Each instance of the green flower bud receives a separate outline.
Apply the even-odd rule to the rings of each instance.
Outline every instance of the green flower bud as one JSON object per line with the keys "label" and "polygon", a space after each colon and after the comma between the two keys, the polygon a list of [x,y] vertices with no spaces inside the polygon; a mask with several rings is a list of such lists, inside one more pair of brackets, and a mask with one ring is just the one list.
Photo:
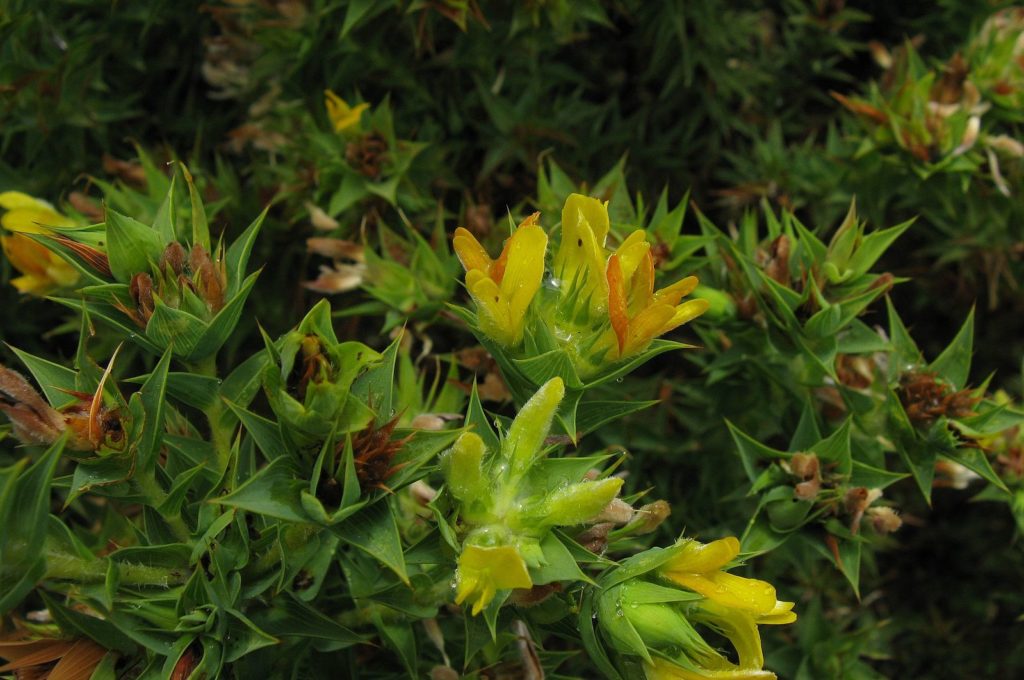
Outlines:
{"label": "green flower bud", "polygon": [[731,318],[735,318],[737,309],[736,304],[731,295],[726,292],[708,287],[703,285],[698,285],[693,294],[694,298],[705,300],[709,305],[705,315],[708,319],[716,321]]}
{"label": "green flower bud", "polygon": [[543,505],[543,513],[549,522],[562,526],[579,524],[599,514],[618,494],[624,481],[620,478],[611,477],[602,480],[581,482],[557,489],[547,497]]}
{"label": "green flower bud", "polygon": [[264,373],[263,382],[270,406],[281,422],[287,426],[302,444],[325,437],[333,430],[342,433],[362,429],[372,417],[370,409],[348,394],[353,382],[369,364],[379,359],[378,353],[359,342],[338,343],[331,325],[330,305],[325,300],[314,307],[296,330],[285,335],[272,350],[279,358],[277,364],[269,365]]}
{"label": "green flower bud", "polygon": [[794,498],[774,501],[767,504],[766,512],[772,527],[779,531],[791,531],[803,525],[807,521],[807,517],[814,505],[812,501]]}
{"label": "green flower bud", "polygon": [[721,655],[708,644],[688,619],[679,603],[701,598],[677,590],[638,579],[631,579],[602,595],[599,605],[598,619],[602,630],[622,653],[640,656],[649,662],[651,649],[671,654],[681,653],[702,665],[712,665],[722,660]]}
{"label": "green flower bud", "polygon": [[511,425],[508,435],[502,444],[502,455],[509,462],[511,478],[517,478],[525,474],[541,452],[544,440],[548,434],[556,411],[565,393],[565,386],[561,378],[555,377],[545,383],[523,407]]}
{"label": "green flower bud", "polygon": [[451,448],[442,458],[442,466],[448,488],[459,501],[468,502],[476,500],[486,493],[488,485],[483,475],[482,464],[485,448],[483,440],[473,432],[466,432],[459,437]]}

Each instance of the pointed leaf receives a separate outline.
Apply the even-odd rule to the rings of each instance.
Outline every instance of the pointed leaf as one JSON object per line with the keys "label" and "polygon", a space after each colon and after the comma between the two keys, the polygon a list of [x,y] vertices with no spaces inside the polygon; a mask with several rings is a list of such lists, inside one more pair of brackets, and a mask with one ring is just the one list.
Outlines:
{"label": "pointed leaf", "polygon": [[341,524],[331,528],[342,540],[365,552],[389,568],[405,583],[409,585],[398,527],[388,503],[382,502],[368,506]]}
{"label": "pointed leaf", "polygon": [[165,246],[159,234],[150,227],[130,217],[122,215],[108,207],[106,211],[106,221],[107,253],[111,271],[116,279],[127,284],[135,273],[150,272],[150,263],[158,262]]}
{"label": "pointed leaf", "polygon": [[960,329],[951,342],[931,364],[929,368],[937,373],[952,384],[957,389],[964,389],[968,382],[973,346],[974,324],[974,312],[973,307]]}

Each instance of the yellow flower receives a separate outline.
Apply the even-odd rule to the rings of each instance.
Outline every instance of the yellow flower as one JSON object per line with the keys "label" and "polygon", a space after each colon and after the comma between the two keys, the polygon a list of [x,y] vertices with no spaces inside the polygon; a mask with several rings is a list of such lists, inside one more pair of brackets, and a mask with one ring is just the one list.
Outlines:
{"label": "yellow flower", "polygon": [[26,233],[45,234],[51,233],[50,227],[66,227],[75,225],[73,221],[57,212],[50,203],[20,192],[12,191],[0,192],[0,207],[6,211],[0,221],[3,227],[9,231]]}
{"label": "yellow flower", "polygon": [[739,657],[739,669],[761,670],[764,660],[757,624],[775,625],[792,623],[798,617],[792,610],[794,603],[777,601],[775,588],[767,582],[726,573],[720,569],[738,556],[740,544],[734,536],[704,544],[691,540],[678,544],[674,549],[676,554],[660,568],[662,576],[705,597],[690,618],[695,622],[706,622],[731,640]]}
{"label": "yellow flower", "polygon": [[[735,537],[728,537],[706,544],[692,540],[684,541],[676,546],[674,556],[661,569],[662,575],[677,584],[701,594],[709,600],[726,607],[748,611],[757,616],[762,616],[776,613],[777,606],[792,603],[778,603],[774,586],[764,581],[742,577],[724,572],[721,568],[734,559],[739,553],[740,543]],[[790,611],[792,621],[797,616]]]}
{"label": "yellow flower", "polygon": [[692,670],[662,658],[655,658],[652,663],[645,664],[645,673],[647,680],[774,680],[777,676],[769,671],[761,669],[745,669],[733,667],[718,669],[706,669]]}
{"label": "yellow flower", "polygon": [[641,352],[655,338],[703,314],[710,304],[705,300],[699,299],[680,304],[682,298],[696,288],[698,281],[693,275],[655,292],[654,287],[654,264],[650,245],[643,230],[636,230],[608,257],[604,248],[610,226],[606,202],[578,194],[571,194],[565,202],[562,213],[562,239],[554,259],[553,270],[567,294],[582,300],[589,300],[591,313],[595,316],[607,315],[612,327],[601,343],[615,359]]}
{"label": "yellow flower", "polygon": [[336,132],[343,132],[357,125],[360,121],[362,113],[369,107],[368,103],[360,103],[353,107],[335,93],[328,89],[325,93],[325,100],[328,116]]}
{"label": "yellow flower", "polygon": [[470,231],[460,227],[456,230],[453,243],[456,252],[467,272],[465,285],[477,304],[479,329],[500,344],[512,348],[522,341],[526,312],[542,283],[547,242],[547,235],[537,223],[540,213],[535,213],[524,220],[505,244],[501,254],[497,260],[492,260]]}
{"label": "yellow flower", "polygon": [[521,588],[530,588],[533,584],[524,561],[514,546],[484,547],[471,545],[464,548],[460,556],[456,575],[457,581],[456,604],[460,604],[473,597],[472,615],[477,615],[492,601],[498,590]]}
{"label": "yellow flower", "polygon": [[[681,298],[693,291],[699,283],[697,277],[690,276],[657,291],[653,291],[653,262],[644,232],[638,230],[609,258],[607,270],[608,313],[614,335],[616,355],[620,358],[642,351],[652,340],[701,315],[709,308],[709,302],[704,299],[694,299],[680,304]],[[647,246],[638,257],[638,246]]]}
{"label": "yellow flower", "polygon": [[51,234],[49,227],[66,227],[75,224],[72,220],[56,212],[50,204],[20,192],[9,191],[0,193],[0,207],[6,211],[0,219],[2,226],[15,234],[0,236],[0,246],[10,262],[23,275],[10,281],[20,292],[37,295],[44,295],[55,288],[73,285],[79,278],[78,272],[60,256],[34,241],[24,234]]}
{"label": "yellow flower", "polygon": [[571,194],[566,200],[562,208],[561,240],[553,262],[553,271],[565,290],[572,290],[573,294],[584,300],[589,298],[592,308],[597,311],[604,307],[607,296],[605,274],[606,262],[605,245],[610,226],[606,202],[578,194]]}

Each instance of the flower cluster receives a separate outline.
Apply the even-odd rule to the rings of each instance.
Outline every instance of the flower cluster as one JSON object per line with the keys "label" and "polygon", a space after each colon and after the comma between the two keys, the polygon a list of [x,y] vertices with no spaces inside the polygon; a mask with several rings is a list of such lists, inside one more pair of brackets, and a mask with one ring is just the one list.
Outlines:
{"label": "flower cluster", "polygon": [[[739,541],[733,536],[706,544],[686,539],[665,550],[655,549],[632,558],[603,579],[604,586],[597,600],[597,620],[602,634],[614,648],[628,660],[638,657],[648,680],[753,679],[775,678],[774,674],[765,670],[758,625],[792,623],[796,618],[792,602],[778,601],[774,586],[764,581],[737,576],[724,570],[739,554]],[[703,626],[725,637],[733,646],[737,660],[733,662],[704,639],[697,626]]]}
{"label": "flower cluster", "polygon": [[56,213],[48,204],[14,192],[3,193],[5,227],[20,232],[4,239],[4,248],[15,265],[25,273],[18,288],[26,292],[45,293],[59,287],[66,288],[79,283],[81,296],[58,301],[104,320],[130,334],[142,330],[141,345],[158,355],[171,347],[175,355],[193,364],[214,354],[229,337],[240,319],[241,309],[256,280],[257,274],[244,275],[251,249],[266,213],[260,215],[230,247],[212,246],[206,214],[190,174],[181,167],[191,198],[191,238],[182,243],[187,224],[177,210],[173,180],[151,226],[106,207],[104,223],[84,227]]}
{"label": "flower cluster", "polygon": [[698,286],[696,277],[690,276],[659,290],[654,289],[655,269],[650,243],[643,229],[634,231],[613,250],[606,248],[610,229],[607,203],[578,194],[571,194],[562,208],[561,239],[548,270],[545,265],[549,237],[539,224],[539,212],[527,217],[507,240],[498,259],[492,259],[469,230],[460,227],[454,235],[454,248],[466,271],[465,284],[476,305],[475,325],[485,343],[490,341],[505,359],[520,360],[552,351],[563,352],[576,374],[569,378],[589,381],[601,379],[625,360],[643,354],[655,338],[701,315],[709,306],[705,299],[681,300]]}
{"label": "flower cluster", "polygon": [[612,477],[587,481],[566,475],[565,468],[546,460],[544,442],[565,389],[560,378],[554,378],[543,386],[521,410],[496,450],[489,450],[481,436],[473,432],[463,433],[442,459],[447,489],[453,500],[465,535],[458,561],[456,603],[471,601],[473,614],[477,614],[491,602],[499,591],[531,587],[534,583],[529,571],[547,563],[542,543],[553,527],[581,525],[596,517],[618,495],[623,479]]}

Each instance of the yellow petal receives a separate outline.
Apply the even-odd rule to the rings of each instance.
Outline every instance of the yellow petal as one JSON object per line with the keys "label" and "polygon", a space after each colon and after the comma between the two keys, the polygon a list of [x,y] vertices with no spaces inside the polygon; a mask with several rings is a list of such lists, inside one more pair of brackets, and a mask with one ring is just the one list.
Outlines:
{"label": "yellow petal", "polygon": [[715,601],[704,601],[699,604],[693,615],[694,622],[708,623],[728,638],[737,652],[739,669],[760,670],[764,664],[763,652],[759,633],[754,616],[748,611],[737,609]]}
{"label": "yellow petal", "polygon": [[740,548],[739,540],[735,537],[728,537],[705,544],[695,540],[686,540],[669,549],[676,553],[671,560],[662,568],[667,571],[677,571],[695,573],[705,573],[717,570],[732,561],[739,554]]}
{"label": "yellow petal", "polygon": [[514,325],[509,313],[509,305],[498,285],[484,272],[477,268],[467,272],[465,285],[477,304],[478,322],[482,331],[503,345],[514,346],[521,338],[522,329],[521,320],[518,326]]}
{"label": "yellow petal", "polygon": [[676,307],[672,316],[656,335],[664,334],[700,316],[709,308],[710,304],[708,300],[700,298],[688,301],[685,303]]}
{"label": "yellow petal", "polygon": [[605,262],[604,245],[609,227],[607,205],[595,199],[573,193],[566,201],[562,209],[561,241],[554,259],[554,272],[566,286],[575,284],[579,286],[577,294],[603,304],[605,300]]}
{"label": "yellow petal", "polygon": [[653,293],[654,275],[654,267],[653,258],[648,248],[628,284],[627,297],[629,304],[629,312],[631,316],[635,316],[654,301]]}
{"label": "yellow petal", "polygon": [[13,210],[19,208],[46,208],[52,210],[53,208],[49,203],[33,197],[22,192],[14,191],[0,192],[0,208],[7,210]]}
{"label": "yellow petal", "polygon": [[655,294],[655,299],[661,302],[672,305],[677,305],[682,298],[694,290],[700,282],[696,276],[690,276],[659,290]]}
{"label": "yellow petal", "polygon": [[793,602],[777,601],[773,610],[762,616],[757,619],[757,624],[774,625],[779,625],[793,623],[797,618],[797,614],[792,611],[794,604]]}
{"label": "yellow petal", "polygon": [[608,313],[612,328],[616,336],[618,353],[621,356],[627,343],[629,328],[629,320],[623,276],[618,255],[612,255],[609,259],[607,269],[608,301]]}
{"label": "yellow petal", "polygon": [[455,232],[453,239],[453,246],[460,261],[466,270],[478,269],[489,273],[492,261],[486,251],[472,233],[460,226]]}
{"label": "yellow petal", "polygon": [[634,273],[646,254],[650,251],[650,244],[646,239],[646,233],[642,230],[636,230],[620,245],[616,252],[619,257],[623,273],[624,279],[628,281],[632,279]]}
{"label": "yellow petal", "polygon": [[511,319],[521,322],[531,301],[541,286],[544,270],[544,263],[548,237],[543,229],[535,224],[525,222],[515,232],[509,240],[504,271],[501,281],[501,289],[507,299]]}
{"label": "yellow petal", "polygon": [[524,560],[513,546],[485,547],[470,545],[465,547],[459,558],[457,573],[456,604],[461,604],[472,596],[476,597],[471,611],[474,616],[480,613],[493,599],[497,591],[519,588],[529,588],[533,585]]}
{"label": "yellow petal", "polygon": [[655,303],[641,311],[635,318],[630,321],[626,344],[621,355],[626,356],[641,351],[647,347],[653,339],[662,333],[664,328],[670,321],[675,313],[675,309],[667,305]]}
{"label": "yellow petal", "polygon": [[362,103],[352,107],[343,99],[331,90],[325,90],[325,105],[327,109],[328,115],[336,132],[342,132],[354,126],[359,123],[362,112],[368,108],[369,103]]}
{"label": "yellow petal", "polygon": [[78,281],[79,275],[75,269],[58,255],[50,251],[23,234],[13,234],[9,236],[0,236],[0,246],[13,267],[24,275],[10,281],[20,292],[36,295],[43,295],[58,287],[73,285]]}
{"label": "yellow petal", "polygon": [[19,293],[38,296],[43,296],[52,288],[47,280],[27,275],[14,278],[10,280],[11,285],[15,287]]}
{"label": "yellow petal", "polygon": [[776,675],[770,671],[755,669],[744,669],[735,667],[726,669],[709,669],[691,670],[661,658],[655,658],[653,664],[645,664],[645,674],[647,680],[775,680]]}
{"label": "yellow petal", "polygon": [[73,225],[72,221],[49,208],[45,207],[22,207],[11,210],[0,217],[0,224],[9,231],[27,233],[47,234],[51,232],[50,227],[64,227]]}
{"label": "yellow petal", "polygon": [[563,206],[562,215],[564,229],[566,225],[566,217],[570,217],[569,222],[573,223],[578,220],[584,222],[592,232],[598,246],[604,247],[610,227],[607,206],[607,202],[603,202],[598,199],[574,193],[569,196]]}
{"label": "yellow petal", "polygon": [[698,593],[712,601],[728,608],[750,612],[755,615],[763,615],[772,611],[776,601],[776,592],[772,585],[764,581],[746,578],[719,571],[704,574],[672,571],[663,574],[674,582]]}

